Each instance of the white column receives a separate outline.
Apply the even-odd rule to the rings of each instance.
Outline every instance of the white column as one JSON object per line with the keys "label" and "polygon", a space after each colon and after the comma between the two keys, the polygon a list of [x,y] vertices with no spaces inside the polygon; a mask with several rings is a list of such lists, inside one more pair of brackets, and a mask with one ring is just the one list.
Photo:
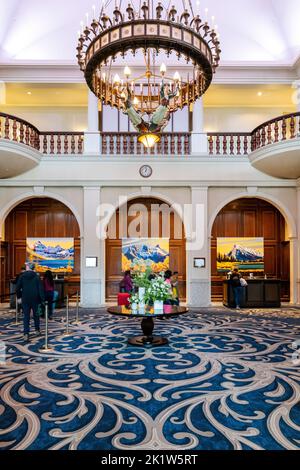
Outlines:
{"label": "white column", "polygon": [[293,304],[299,303],[299,298],[298,294],[299,288],[299,284],[298,259],[299,255],[298,250],[298,241],[297,237],[289,237],[290,247],[290,303]]}
{"label": "white column", "polygon": [[204,131],[204,113],[203,98],[200,98],[194,103],[193,108],[193,128],[191,144],[192,154],[199,154],[208,153],[208,144],[207,135]]}
{"label": "white column", "polygon": [[[188,281],[187,288],[187,295],[189,307],[206,307],[210,305],[210,243],[207,232],[208,220],[207,212],[208,210],[208,187],[191,187],[191,204],[192,216],[188,222],[188,228],[186,225],[187,237],[187,241],[186,245],[187,251],[187,277]],[[194,258],[205,258],[205,268],[194,268]]]}
{"label": "white column", "polygon": [[[84,190],[84,219],[83,236],[81,246],[82,251],[81,274],[81,306],[88,308],[98,308],[104,304],[104,300],[101,296],[103,279],[102,280],[103,271],[102,266],[104,261],[101,257],[101,244],[97,234],[97,225],[98,221],[97,214],[97,210],[101,201],[101,187],[86,187]],[[86,257],[95,257],[98,259],[98,263],[97,267],[86,267]]]}
{"label": "white column", "polygon": [[[295,292],[293,296],[297,304],[300,304],[300,187],[297,187],[297,219],[296,217],[297,223],[297,235],[296,246],[291,246],[291,277],[293,276],[293,279],[295,287],[294,288]],[[295,257],[296,262],[292,263],[292,257]],[[292,278],[290,281],[292,286]],[[293,268],[295,273],[292,273]],[[291,290],[292,292],[292,287]]]}
{"label": "white column", "polygon": [[[293,89],[294,87],[295,91],[293,95],[293,100],[296,106],[296,110],[299,114],[300,110],[300,80],[296,80],[293,84]],[[299,75],[300,73],[300,65],[299,67]]]}
{"label": "white column", "polygon": [[88,101],[88,129],[85,133],[84,144],[84,154],[95,154],[100,155],[100,141],[99,122],[98,99],[89,88]]}

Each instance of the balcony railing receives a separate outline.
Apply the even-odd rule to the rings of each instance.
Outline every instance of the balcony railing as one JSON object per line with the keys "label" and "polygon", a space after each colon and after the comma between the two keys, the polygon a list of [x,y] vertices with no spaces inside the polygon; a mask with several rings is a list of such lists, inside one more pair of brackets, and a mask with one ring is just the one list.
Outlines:
{"label": "balcony railing", "polygon": [[39,132],[37,128],[28,122],[24,120],[11,115],[0,112],[0,137],[11,141],[21,143],[31,147],[35,149],[39,150]]}
{"label": "balcony railing", "polygon": [[110,133],[106,132],[102,134],[102,155],[169,155],[173,156],[190,155],[190,133],[166,133],[162,134],[160,142],[150,149],[146,149],[143,144],[138,142],[139,133],[126,133],[122,132],[116,133]]}
{"label": "balcony railing", "polygon": [[252,134],[252,151],[257,150],[267,145],[284,141],[293,139],[299,136],[300,138],[300,112],[294,113],[277,117],[262,124],[255,129]]}
{"label": "balcony railing", "polygon": [[251,140],[252,138],[251,133],[208,133],[209,153],[211,155],[235,156],[244,155],[248,155],[251,151]]}
{"label": "balcony railing", "polygon": [[[256,128],[252,133],[208,133],[208,155],[223,156],[247,156],[252,152],[267,145],[293,139],[300,136],[300,112],[277,117],[264,123]],[[70,155],[83,154],[84,146],[84,132],[40,132],[35,126],[24,120],[8,114],[0,113],[0,138],[28,145],[46,155]],[[103,132],[100,138],[102,155],[126,155],[142,155],[186,156],[191,154],[191,134],[187,132],[179,133],[163,133],[160,142],[151,149],[147,149],[138,141],[138,133],[122,132]]]}
{"label": "balcony railing", "polygon": [[84,136],[84,132],[40,132],[40,149],[43,154],[57,155],[82,154],[83,152]]}

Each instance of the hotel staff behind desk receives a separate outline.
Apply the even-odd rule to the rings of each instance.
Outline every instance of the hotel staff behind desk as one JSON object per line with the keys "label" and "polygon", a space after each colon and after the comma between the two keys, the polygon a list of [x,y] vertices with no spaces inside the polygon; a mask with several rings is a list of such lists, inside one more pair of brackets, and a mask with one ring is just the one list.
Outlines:
{"label": "hotel staff behind desk", "polygon": [[281,305],[281,281],[278,279],[254,278],[247,278],[247,287],[242,287],[237,291],[240,296],[239,300],[235,298],[235,294],[231,279],[223,281],[223,304],[227,307],[232,308],[236,308],[236,300],[240,301],[239,306],[242,308],[279,308]]}

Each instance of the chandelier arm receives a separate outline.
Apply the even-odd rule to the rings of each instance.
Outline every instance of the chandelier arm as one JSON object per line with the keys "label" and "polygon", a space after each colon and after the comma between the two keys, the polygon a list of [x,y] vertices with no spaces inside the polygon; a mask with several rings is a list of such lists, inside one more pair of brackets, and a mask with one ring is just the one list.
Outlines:
{"label": "chandelier arm", "polygon": [[171,1],[173,0],[169,0],[169,3],[167,8],[165,7],[164,7],[166,10],[166,19],[168,19],[170,7],[171,5]]}
{"label": "chandelier arm", "polygon": [[191,0],[189,0],[189,6],[193,17],[195,17],[193,9]]}

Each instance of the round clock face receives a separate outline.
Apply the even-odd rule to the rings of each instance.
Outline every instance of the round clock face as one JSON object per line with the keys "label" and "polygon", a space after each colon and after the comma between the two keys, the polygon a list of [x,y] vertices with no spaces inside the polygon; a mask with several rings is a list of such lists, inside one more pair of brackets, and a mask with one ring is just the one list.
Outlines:
{"label": "round clock face", "polygon": [[149,178],[152,174],[152,168],[148,165],[143,165],[140,169],[140,175],[145,178]]}

